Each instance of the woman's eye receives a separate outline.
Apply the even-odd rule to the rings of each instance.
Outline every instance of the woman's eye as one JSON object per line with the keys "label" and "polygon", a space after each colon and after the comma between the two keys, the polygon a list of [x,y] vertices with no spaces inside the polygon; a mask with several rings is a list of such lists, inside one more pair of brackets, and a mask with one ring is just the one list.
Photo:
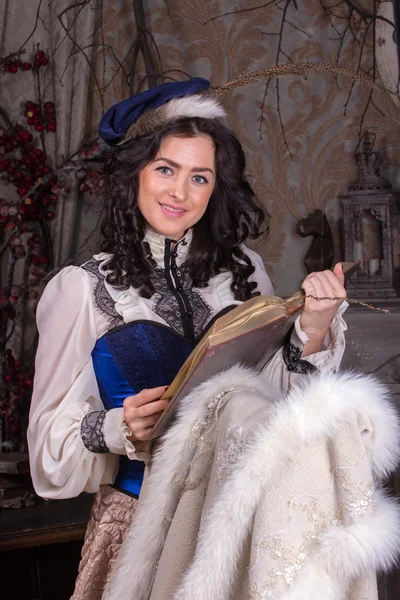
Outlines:
{"label": "woman's eye", "polygon": [[156,170],[162,173],[167,175],[172,173],[172,171],[170,167],[164,166],[160,166],[162,167],[158,167]]}
{"label": "woman's eye", "polygon": [[194,181],[197,183],[203,184],[204,183],[208,183],[208,181],[205,177],[198,175],[194,177]]}

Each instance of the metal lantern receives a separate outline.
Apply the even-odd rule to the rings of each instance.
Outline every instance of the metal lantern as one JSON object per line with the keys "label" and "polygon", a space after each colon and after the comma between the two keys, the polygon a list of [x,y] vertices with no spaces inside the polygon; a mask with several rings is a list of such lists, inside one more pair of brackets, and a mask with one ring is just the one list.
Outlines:
{"label": "metal lantern", "polygon": [[366,131],[355,153],[355,157],[359,170],[357,180],[350,184],[348,194],[340,197],[343,209],[344,231],[344,257],[346,261],[361,260],[361,266],[348,287],[349,296],[360,298],[376,298],[385,299],[396,298],[400,291],[393,259],[393,228],[398,219],[397,198],[389,182],[382,178],[380,172],[381,156],[373,149],[375,135]]}

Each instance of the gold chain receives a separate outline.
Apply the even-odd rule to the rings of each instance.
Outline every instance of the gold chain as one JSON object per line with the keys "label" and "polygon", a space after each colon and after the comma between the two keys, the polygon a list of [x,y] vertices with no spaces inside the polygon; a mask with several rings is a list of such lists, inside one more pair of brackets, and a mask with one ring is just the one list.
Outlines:
{"label": "gold chain", "polygon": [[350,303],[358,304],[369,309],[385,313],[386,314],[390,314],[390,311],[386,309],[378,308],[366,303],[359,300],[354,299],[345,297],[316,297],[310,294],[305,296],[306,298],[310,298],[314,299],[318,301],[328,300],[337,301],[341,301],[345,300],[349,302]]}

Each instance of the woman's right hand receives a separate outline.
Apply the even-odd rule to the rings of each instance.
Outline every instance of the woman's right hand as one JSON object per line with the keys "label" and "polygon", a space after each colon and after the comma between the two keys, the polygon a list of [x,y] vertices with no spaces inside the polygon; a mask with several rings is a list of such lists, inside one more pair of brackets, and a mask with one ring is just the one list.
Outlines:
{"label": "woman's right hand", "polygon": [[134,396],[127,397],[124,401],[123,405],[124,411],[124,421],[128,426],[132,433],[131,441],[145,441],[149,439],[152,433],[155,424],[160,416],[161,412],[168,406],[168,400],[159,400],[164,393],[168,386],[160,386],[160,387],[149,389],[145,389]]}

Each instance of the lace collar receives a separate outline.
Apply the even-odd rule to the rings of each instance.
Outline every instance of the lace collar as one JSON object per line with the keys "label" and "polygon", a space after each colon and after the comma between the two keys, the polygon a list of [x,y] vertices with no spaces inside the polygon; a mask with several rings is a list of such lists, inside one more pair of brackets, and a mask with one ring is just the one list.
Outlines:
{"label": "lace collar", "polygon": [[[144,240],[148,242],[150,247],[151,253],[158,266],[164,267],[165,241],[167,239],[171,239],[158,233],[154,230],[148,229],[145,235]],[[191,228],[181,239],[176,242],[176,251],[177,255],[176,260],[177,265],[179,266],[185,261],[193,236]],[[101,262],[101,267],[100,271],[104,274],[108,272],[104,268],[113,256],[109,253],[101,252],[101,253],[94,255],[94,259]]]}
{"label": "lace collar", "polygon": [[[166,239],[171,239],[158,233],[154,229],[149,228],[146,233],[144,238],[149,244],[152,256],[159,266],[164,266],[165,243]],[[175,246],[177,255],[176,260],[177,265],[180,266],[185,261],[190,245],[192,238],[192,230],[190,229],[181,239],[177,241]]]}

